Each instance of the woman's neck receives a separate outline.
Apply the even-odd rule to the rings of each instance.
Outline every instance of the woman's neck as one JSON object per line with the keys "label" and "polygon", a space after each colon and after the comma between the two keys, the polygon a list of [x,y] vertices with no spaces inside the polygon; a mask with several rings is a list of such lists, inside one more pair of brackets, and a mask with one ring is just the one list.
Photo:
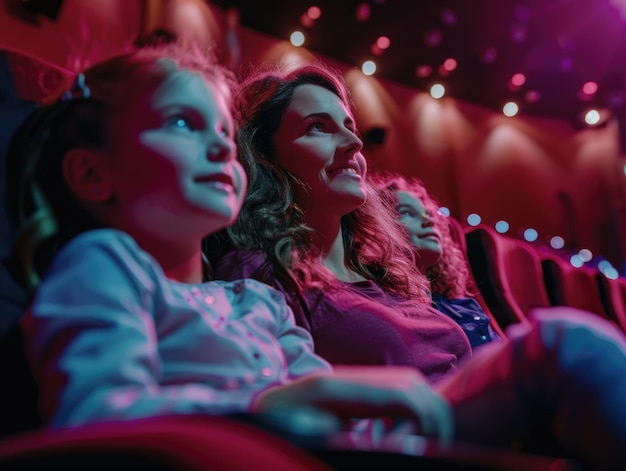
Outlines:
{"label": "woman's neck", "polygon": [[[345,249],[343,243],[343,236],[341,227],[339,227],[335,234],[334,238],[326,237],[326,243],[317,245],[321,252],[321,261],[323,265],[331,271],[338,280],[346,282],[352,282],[365,281],[364,277],[358,273],[352,270],[346,265],[345,258]],[[319,233],[317,237],[322,237]]]}

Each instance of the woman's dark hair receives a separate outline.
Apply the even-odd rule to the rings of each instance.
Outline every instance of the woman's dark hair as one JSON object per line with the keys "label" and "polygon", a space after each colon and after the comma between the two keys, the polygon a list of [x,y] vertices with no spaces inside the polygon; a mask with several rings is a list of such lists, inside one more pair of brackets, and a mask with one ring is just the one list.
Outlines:
{"label": "woman's dark hair", "polygon": [[[274,69],[257,72],[242,82],[235,96],[235,116],[238,126],[238,157],[247,173],[249,186],[242,210],[235,224],[212,240],[224,239],[230,247],[264,251],[268,259],[276,262],[288,282],[294,280],[302,288],[328,285],[338,282],[318,260],[311,243],[311,228],[306,225],[304,214],[294,198],[294,188],[304,185],[296,177],[282,168],[276,161],[274,151],[274,138],[297,87],[306,84],[313,84],[324,88],[337,95],[346,106],[353,109],[349,92],[340,74],[321,63],[310,63],[287,70]],[[375,190],[367,187],[367,202],[341,220],[347,266],[368,279],[374,280],[385,289],[411,299],[427,299],[427,279],[416,270],[412,251],[395,219],[395,213],[387,208]]]}

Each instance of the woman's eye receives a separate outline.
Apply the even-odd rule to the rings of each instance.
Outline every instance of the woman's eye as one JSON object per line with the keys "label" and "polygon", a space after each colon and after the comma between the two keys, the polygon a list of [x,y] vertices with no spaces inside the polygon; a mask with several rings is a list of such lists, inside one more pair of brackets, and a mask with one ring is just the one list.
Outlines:
{"label": "woman's eye", "polygon": [[314,123],[310,126],[309,127],[309,132],[324,132],[325,128],[324,124],[317,122],[319,123]]}
{"label": "woman's eye", "polygon": [[229,139],[233,139],[233,134],[230,129],[231,128],[225,127],[221,127],[219,130],[219,134],[223,137]]}

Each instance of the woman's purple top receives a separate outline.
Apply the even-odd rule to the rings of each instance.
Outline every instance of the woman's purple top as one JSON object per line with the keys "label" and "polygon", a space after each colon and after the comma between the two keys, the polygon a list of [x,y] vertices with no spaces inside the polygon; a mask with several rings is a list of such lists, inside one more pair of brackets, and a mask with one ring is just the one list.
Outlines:
{"label": "woman's purple top", "polygon": [[431,380],[436,380],[454,369],[458,363],[471,355],[471,347],[466,335],[456,322],[428,305],[407,301],[382,289],[374,282],[343,283],[337,287],[325,289],[310,289],[300,296],[295,288],[286,287],[277,277],[275,268],[269,263],[265,263],[265,255],[260,251],[242,251],[230,252],[220,260],[215,268],[215,278],[229,281],[244,278],[253,278],[268,284],[283,292],[296,317],[296,322],[310,331],[314,340],[315,352],[333,364],[372,365],[410,365],[416,367]]}

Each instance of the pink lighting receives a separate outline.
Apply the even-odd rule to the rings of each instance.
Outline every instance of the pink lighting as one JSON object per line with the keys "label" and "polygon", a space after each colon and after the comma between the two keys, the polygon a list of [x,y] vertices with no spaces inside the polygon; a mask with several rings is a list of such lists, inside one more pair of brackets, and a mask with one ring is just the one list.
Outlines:
{"label": "pink lighting", "polygon": [[510,81],[511,84],[516,87],[521,87],[526,82],[526,78],[524,74],[520,73],[515,73],[512,77]]}
{"label": "pink lighting", "polygon": [[530,103],[534,103],[538,102],[541,98],[541,93],[537,90],[530,90],[525,93],[524,98],[526,102]]}
{"label": "pink lighting", "polygon": [[592,95],[596,93],[598,89],[598,86],[596,82],[590,81],[585,83],[582,87],[582,92],[587,95]]}
{"label": "pink lighting", "polygon": [[381,36],[377,39],[376,43],[376,46],[382,50],[383,50],[387,49],[390,45],[390,41],[389,37],[385,36]]}
{"label": "pink lighting", "polygon": [[455,58],[449,58],[444,61],[444,62],[442,66],[445,71],[450,72],[451,72],[456,69],[458,64]]}
{"label": "pink lighting", "polygon": [[361,3],[356,7],[355,16],[358,21],[364,22],[368,20],[370,20],[369,19],[371,15],[371,8],[369,4],[367,3]]}
{"label": "pink lighting", "polygon": [[319,7],[315,6],[310,6],[312,7],[309,7],[306,14],[310,19],[315,20],[319,19],[321,15],[321,10]]}
{"label": "pink lighting", "polygon": [[301,15],[300,20],[301,25],[307,28],[311,28],[314,24],[316,22],[307,15],[306,13]]}
{"label": "pink lighting", "polygon": [[416,67],[415,72],[416,76],[420,78],[425,78],[431,75],[433,70],[431,66],[429,65],[420,65]]}

